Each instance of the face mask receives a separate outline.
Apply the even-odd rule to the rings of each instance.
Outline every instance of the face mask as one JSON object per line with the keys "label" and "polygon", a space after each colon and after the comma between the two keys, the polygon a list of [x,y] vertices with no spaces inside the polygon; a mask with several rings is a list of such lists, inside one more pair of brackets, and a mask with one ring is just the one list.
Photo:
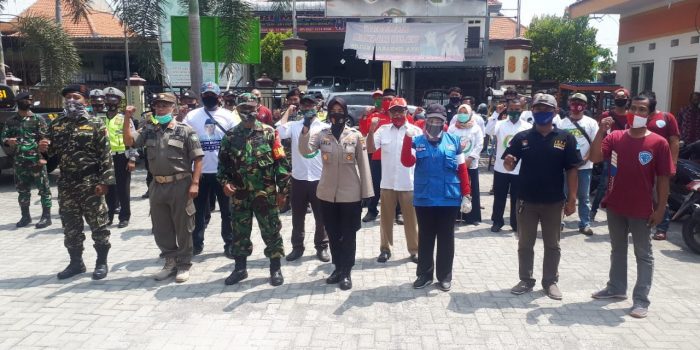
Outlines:
{"label": "face mask", "polygon": [[204,105],[207,109],[212,109],[218,106],[218,97],[214,96],[206,96],[201,98]]}
{"label": "face mask", "polygon": [[544,111],[545,112],[533,112],[533,118],[536,124],[539,125],[546,125],[551,123],[555,115],[553,111],[552,112],[548,112]]}
{"label": "face mask", "polygon": [[306,119],[310,119],[316,117],[317,113],[318,112],[314,109],[309,110],[303,111],[301,113],[304,118]]}
{"label": "face mask", "polygon": [[451,97],[449,98],[450,104],[454,105],[458,105],[460,102],[460,97]]}
{"label": "face mask", "polygon": [[389,107],[391,103],[391,100],[382,100],[381,105],[383,110],[388,112]]}
{"label": "face mask", "polygon": [[243,120],[248,121],[254,121],[257,119],[258,113],[256,112],[250,111],[252,112],[240,112],[239,110],[239,114]]}
{"label": "face mask", "polygon": [[624,107],[626,106],[628,101],[625,99],[615,99],[614,102],[615,106],[620,107]]}
{"label": "face mask", "polygon": [[471,115],[465,113],[461,113],[456,115],[457,119],[460,123],[467,123],[471,119]]}
{"label": "face mask", "polygon": [[86,107],[82,102],[74,100],[68,100],[64,102],[64,107],[66,111],[66,114],[70,116],[76,116],[80,115],[84,113]]}
{"label": "face mask", "polygon": [[509,118],[513,123],[517,122],[520,118],[522,112],[520,111],[508,111],[507,114]]}
{"label": "face mask", "polygon": [[30,109],[31,105],[32,104],[28,101],[24,101],[24,100],[22,101],[18,101],[17,104],[17,108],[20,110],[26,111]]}
{"label": "face mask", "polygon": [[629,113],[626,115],[627,119],[627,124],[631,126],[631,128],[639,128],[646,127],[648,118],[647,117],[643,117]]}
{"label": "face mask", "polygon": [[382,100],[380,99],[378,99],[374,101],[374,107],[378,109],[382,107]]}
{"label": "face mask", "polygon": [[583,104],[575,103],[574,104],[570,104],[569,108],[571,113],[577,114],[582,113],[585,107]]}
{"label": "face mask", "polygon": [[405,124],[406,120],[406,118],[402,116],[403,117],[394,118],[393,116],[391,119],[392,123],[395,127],[400,128]]}
{"label": "face mask", "polygon": [[162,125],[169,124],[172,120],[173,119],[171,114],[166,114],[168,115],[164,115],[160,116],[156,115],[155,118],[158,123]]}
{"label": "face mask", "polygon": [[107,108],[109,111],[113,111],[117,110],[118,105],[114,104],[106,104]]}
{"label": "face mask", "polygon": [[425,131],[428,136],[428,140],[434,141],[440,139],[441,136],[443,131],[443,125],[435,124],[426,124],[425,127]]}
{"label": "face mask", "polygon": [[196,104],[194,103],[190,103],[192,104],[187,104],[187,107],[191,110],[196,108]]}
{"label": "face mask", "polygon": [[345,125],[346,117],[344,114],[340,113],[331,113],[329,116],[329,118],[332,124],[332,126],[337,125]]}

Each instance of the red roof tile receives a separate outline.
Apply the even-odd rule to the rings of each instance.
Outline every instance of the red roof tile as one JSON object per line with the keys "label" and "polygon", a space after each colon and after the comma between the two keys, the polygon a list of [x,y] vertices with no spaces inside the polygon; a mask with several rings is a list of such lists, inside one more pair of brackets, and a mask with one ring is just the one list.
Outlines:
{"label": "red roof tile", "polygon": [[[503,40],[515,38],[516,34],[516,28],[517,24],[515,20],[511,18],[505,17],[491,17],[490,21],[489,38],[491,40]],[[528,28],[521,24],[521,31],[520,35],[523,36]]]}
{"label": "red roof tile", "polygon": [[[62,25],[69,36],[76,38],[107,38],[124,37],[124,32],[119,20],[110,13],[101,12],[93,10],[84,18],[80,19],[76,24],[73,21],[68,7],[63,0],[61,4]],[[55,18],[55,0],[38,0],[19,15],[21,16],[38,16],[50,18]]]}

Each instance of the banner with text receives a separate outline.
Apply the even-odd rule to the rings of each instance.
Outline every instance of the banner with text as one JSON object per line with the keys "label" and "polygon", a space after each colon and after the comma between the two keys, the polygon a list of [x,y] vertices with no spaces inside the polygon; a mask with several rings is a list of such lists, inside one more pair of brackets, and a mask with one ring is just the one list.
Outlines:
{"label": "banner with text", "polygon": [[357,58],[362,59],[389,61],[442,62],[459,62],[464,61],[465,50],[466,27],[464,23],[445,24],[427,23],[347,23],[345,39],[343,49],[357,50]]}
{"label": "banner with text", "polygon": [[326,0],[326,17],[357,17],[361,18],[366,17],[478,17],[485,17],[488,13],[488,4],[487,0]]}

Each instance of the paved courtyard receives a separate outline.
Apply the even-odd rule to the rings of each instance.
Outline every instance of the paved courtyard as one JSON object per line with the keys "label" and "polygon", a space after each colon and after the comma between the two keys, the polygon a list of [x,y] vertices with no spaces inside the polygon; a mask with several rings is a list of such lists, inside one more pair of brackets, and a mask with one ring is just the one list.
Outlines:
{"label": "paved courtyard", "polygon": [[[223,257],[217,210],[206,233],[204,254],[195,257],[191,279],[182,285],[172,281],[157,282],[148,277],[162,267],[151,233],[148,202],[139,197],[145,190],[145,172],[139,169],[132,181],[132,224],[124,229],[113,228],[109,276],[100,282],[89,279],[96,257],[88,234],[85,257],[89,273],[61,282],[54,276],[68,263],[55,201],[53,225],[46,229],[14,228],[20,214],[10,172],[0,177],[0,349],[60,348],[65,349],[334,349],[502,349],[554,348],[559,349],[617,349],[621,348],[700,349],[700,257],[686,250],[679,236],[680,224],[673,223],[669,241],[654,242],[655,274],[649,318],[638,321],[626,315],[632,301],[599,301],[590,299],[590,293],[604,286],[607,279],[610,246],[605,223],[596,221],[592,238],[577,233],[575,219],[568,219],[561,243],[560,286],[565,296],[561,302],[548,299],[538,287],[534,293],[514,297],[508,291],[517,281],[516,239],[513,232],[490,233],[491,196],[482,192],[484,224],[457,228],[453,288],[446,294],[433,286],[419,291],[411,288],[416,266],[408,260],[401,226],[395,226],[396,244],[391,261],[383,265],[374,261],[379,251],[379,223],[364,224],[358,235],[357,263],[353,275],[354,288],[348,292],[323,283],[332,266],[314,259],[312,234],[307,234],[307,255],[291,264],[283,260],[284,285],[276,288],[268,285],[268,263],[262,252],[264,247],[257,228],[253,232],[255,249],[249,263],[249,278],[236,286],[225,286],[223,281],[233,268],[233,261]],[[291,215],[284,214],[282,232],[286,249],[290,250]],[[536,245],[536,277],[541,276],[542,242]],[[38,220],[40,209],[35,190],[32,197],[34,222]],[[492,174],[483,172],[482,188],[488,192]],[[634,258],[630,256],[630,285],[634,285]],[[311,215],[307,216],[307,233],[313,226]]]}

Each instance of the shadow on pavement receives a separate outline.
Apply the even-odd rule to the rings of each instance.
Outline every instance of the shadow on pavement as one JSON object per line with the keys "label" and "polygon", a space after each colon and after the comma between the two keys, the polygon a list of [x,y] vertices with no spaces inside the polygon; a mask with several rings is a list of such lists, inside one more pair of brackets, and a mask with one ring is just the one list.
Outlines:
{"label": "shadow on pavement", "polygon": [[629,308],[603,309],[608,304],[620,302],[619,300],[592,300],[585,302],[563,304],[558,307],[544,307],[531,310],[526,314],[527,324],[537,324],[541,323],[539,319],[542,316],[548,316],[548,322],[559,326],[586,325],[599,326],[603,325],[611,327],[617,326],[625,322],[624,315],[626,315]]}
{"label": "shadow on pavement", "polygon": [[370,258],[357,259],[355,265],[357,269],[361,270],[365,270],[385,268],[389,268],[410,263],[413,267],[417,266],[411,262],[409,257],[401,259],[394,259],[393,255],[388,261],[384,263],[380,263],[376,261],[376,257]]}
{"label": "shadow on pavement", "polygon": [[87,272],[66,280],[66,284],[79,279],[87,279],[87,281],[65,287],[65,288],[57,290],[46,297],[48,299],[68,293],[75,294],[87,293],[96,290],[106,292],[118,292],[128,290],[154,290],[160,287],[165,281],[159,282],[148,276],[113,278],[108,277],[102,280],[96,281],[91,279],[92,272],[89,268]]}
{"label": "shadow on pavement", "polygon": [[519,308],[531,308],[538,307],[538,304],[533,304],[533,301],[537,298],[537,294],[530,293],[519,296],[514,295],[510,293],[510,289],[503,289],[501,290],[492,290],[470,293],[463,293],[459,292],[450,294],[451,299],[447,307],[447,309],[453,312],[463,314],[472,314],[481,309],[496,309]]}
{"label": "shadow on pavement", "polygon": [[682,247],[682,250],[659,250],[660,253],[668,257],[676,260],[681,262],[694,263],[700,263],[700,254],[697,254],[685,247]]}
{"label": "shadow on pavement", "polygon": [[[293,299],[303,295],[320,294],[327,294],[335,291],[338,286],[332,285],[327,285],[323,280],[317,280],[308,282],[284,284],[278,287],[273,287],[266,289],[253,291],[246,294],[242,297],[224,308],[223,311],[228,312],[234,311],[241,306],[250,303],[265,303],[270,300],[277,299],[282,300]],[[239,287],[235,286],[226,286],[227,290],[238,290],[232,288],[241,288],[240,285],[247,289],[255,286],[246,287],[245,283],[256,283],[260,285],[268,282],[268,278],[257,278],[249,281],[245,280],[241,282]]]}
{"label": "shadow on pavement", "polygon": [[64,284],[66,282],[60,281],[56,278],[56,274],[52,274],[48,275],[38,275],[23,277],[4,279],[0,280],[0,290],[21,289],[26,288],[30,288],[45,285],[51,285],[55,284],[57,285]]}
{"label": "shadow on pavement", "polygon": [[203,283],[192,284],[188,283],[180,284],[174,283],[174,277],[165,281],[170,281],[170,284],[161,287],[156,291],[155,296],[159,301],[163,301],[173,299],[181,299],[204,298],[220,294],[226,291],[236,291],[241,292],[267,283],[269,278],[256,278],[244,280],[233,286],[226,286],[223,278]]}
{"label": "shadow on pavement", "polygon": [[353,308],[363,308],[370,307],[376,303],[394,304],[403,302],[421,297],[426,297],[426,290],[419,290],[413,289],[411,283],[406,283],[401,285],[387,286],[383,286],[371,289],[353,290],[345,301],[334,311],[334,315],[342,315],[347,311]]}
{"label": "shadow on pavement", "polygon": [[[136,237],[143,236],[151,236],[152,234],[150,229],[131,229],[133,230],[124,231],[120,233],[120,236],[122,240],[129,240]],[[116,227],[112,229],[114,230],[118,229]]]}

